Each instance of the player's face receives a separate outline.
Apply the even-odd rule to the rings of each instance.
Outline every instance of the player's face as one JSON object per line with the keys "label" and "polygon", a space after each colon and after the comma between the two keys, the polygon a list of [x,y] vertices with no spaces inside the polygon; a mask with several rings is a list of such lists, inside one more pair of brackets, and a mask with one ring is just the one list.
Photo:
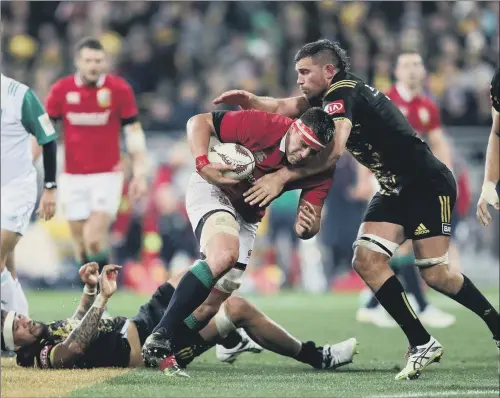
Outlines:
{"label": "player's face", "polygon": [[417,88],[422,84],[425,77],[425,70],[421,56],[418,54],[402,54],[398,59],[397,66],[395,72],[396,77],[398,81],[412,88]]}
{"label": "player's face", "polygon": [[43,323],[34,321],[30,318],[24,315],[16,314],[13,324],[14,345],[22,347],[31,344],[37,341],[43,334],[46,327]]}
{"label": "player's face", "polygon": [[300,165],[307,162],[307,159],[318,154],[318,151],[314,149],[305,142],[298,133],[297,129],[293,123],[288,132],[285,143],[285,151],[288,162],[292,165]]}
{"label": "player's face", "polygon": [[76,65],[78,71],[87,83],[93,83],[97,82],[101,74],[104,73],[105,65],[105,55],[104,51],[87,48],[80,49],[78,56],[77,54]]}
{"label": "player's face", "polygon": [[329,85],[332,76],[333,65],[322,65],[313,61],[312,57],[307,57],[298,61],[295,66],[298,75],[297,79],[297,83],[305,96],[309,100],[320,98],[321,100]]}

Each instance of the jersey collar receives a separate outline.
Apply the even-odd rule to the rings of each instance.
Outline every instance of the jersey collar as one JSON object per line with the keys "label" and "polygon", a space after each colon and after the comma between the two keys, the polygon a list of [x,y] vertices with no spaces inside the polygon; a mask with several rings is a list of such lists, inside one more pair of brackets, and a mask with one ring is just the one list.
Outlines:
{"label": "jersey collar", "polygon": [[[74,80],[76,85],[79,87],[83,86],[84,84],[83,80],[80,74],[78,73],[77,72],[74,76]],[[106,74],[102,74],[99,78],[95,86],[99,88],[103,86],[106,78]]]}
{"label": "jersey collar", "polygon": [[285,153],[286,151],[286,140],[287,134],[285,134],[282,138],[280,142],[279,149],[282,153]]}
{"label": "jersey collar", "polygon": [[395,88],[401,98],[406,102],[411,102],[413,99],[418,97],[419,96],[418,94],[412,95],[412,93],[405,87],[400,83],[396,83],[395,86]]}

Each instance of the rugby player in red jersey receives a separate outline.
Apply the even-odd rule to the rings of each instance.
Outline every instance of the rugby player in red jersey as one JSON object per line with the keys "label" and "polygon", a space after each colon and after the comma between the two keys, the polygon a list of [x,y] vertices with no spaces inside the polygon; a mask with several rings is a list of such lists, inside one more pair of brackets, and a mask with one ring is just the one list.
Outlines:
{"label": "rugby player in red jersey", "polygon": [[[252,250],[258,225],[265,212],[265,208],[252,206],[245,202],[243,193],[248,190],[256,179],[287,166],[300,167],[308,163],[308,159],[318,154],[332,142],[334,134],[333,119],[320,108],[312,108],[295,121],[284,116],[255,110],[214,112],[196,115],[188,121],[187,130],[188,140],[198,171],[190,179],[186,195],[186,208],[192,227],[199,242],[202,257],[180,281],[167,310],[158,324],[143,346],[143,356],[147,364],[160,367],[166,375],[181,375],[173,355],[179,338],[184,332],[180,328],[200,330],[217,311],[222,302],[238,289]],[[295,226],[295,231],[301,239],[309,239],[319,232],[322,206],[332,183],[332,169],[306,179],[286,185],[285,190],[302,189]],[[244,181],[232,180],[223,176],[223,171],[230,166],[210,162],[207,157],[210,140],[213,135],[221,142],[239,144],[253,152],[256,163],[253,173]]]}
{"label": "rugby player in red jersey", "polygon": [[59,79],[52,87],[46,101],[46,107],[50,118],[55,121],[61,120],[65,152],[65,169],[60,179],[60,198],[65,216],[69,222],[74,242],[76,258],[80,265],[93,260],[101,266],[108,263],[108,230],[119,208],[123,180],[123,174],[120,164],[120,129],[124,130],[127,149],[133,160],[133,177],[129,187],[129,192],[132,199],[138,199],[146,192],[145,171],[146,150],[144,133],[138,119],[138,112],[131,87],[120,77],[105,73],[106,65],[106,55],[100,42],[92,38],[84,38],[77,44],[75,57],[76,73]]}

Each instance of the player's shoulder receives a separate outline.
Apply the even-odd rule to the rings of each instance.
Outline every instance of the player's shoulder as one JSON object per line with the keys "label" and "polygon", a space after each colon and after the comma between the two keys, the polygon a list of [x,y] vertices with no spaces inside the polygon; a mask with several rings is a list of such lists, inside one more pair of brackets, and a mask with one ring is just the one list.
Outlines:
{"label": "player's shoulder", "polygon": [[64,76],[58,79],[52,84],[51,89],[52,90],[60,91],[69,90],[75,88],[76,88],[75,77],[76,76],[72,74],[70,75]]}
{"label": "player's shoulder", "polygon": [[423,106],[430,110],[437,110],[438,108],[438,106],[434,99],[427,94],[424,94],[420,96],[420,106]]}
{"label": "player's shoulder", "polygon": [[8,97],[15,98],[23,98],[25,94],[30,88],[25,84],[12,78],[6,76],[2,74],[1,77],[2,94]]}
{"label": "player's shoulder", "polygon": [[129,83],[122,77],[114,74],[107,74],[104,82],[104,86],[113,89],[120,90],[124,90],[131,89],[131,87]]}
{"label": "player's shoulder", "polygon": [[328,88],[324,99],[327,100],[329,96],[335,96],[335,94],[345,91],[349,91],[355,88],[360,85],[364,85],[364,81],[357,76],[349,72],[342,71],[337,74],[332,81],[332,82]]}

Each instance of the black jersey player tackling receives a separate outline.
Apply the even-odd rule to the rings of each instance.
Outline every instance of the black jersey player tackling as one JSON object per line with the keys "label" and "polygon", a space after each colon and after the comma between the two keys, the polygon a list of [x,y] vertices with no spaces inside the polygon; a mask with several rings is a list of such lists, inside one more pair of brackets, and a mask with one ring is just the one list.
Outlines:
{"label": "black jersey player tackling", "polygon": [[443,353],[442,345],[426,331],[408,302],[402,286],[388,266],[388,260],[402,243],[411,238],[420,274],[430,286],[460,303],[474,312],[484,320],[498,344],[500,338],[498,313],[467,277],[450,269],[448,255],[449,240],[451,229],[450,220],[456,196],[456,183],[449,169],[434,156],[425,142],[418,138],[403,115],[385,95],[350,73],[346,52],[335,42],[320,40],[303,46],[295,56],[295,66],[298,76],[297,81],[304,95],[299,97],[280,99],[256,96],[246,91],[236,90],[224,93],[213,102],[239,105],[243,108],[254,108],[296,117],[310,107],[320,105],[335,119],[336,135],[331,151],[302,169],[285,168],[273,174],[266,175],[244,194],[250,204],[265,205],[281,192],[283,185],[291,180],[308,176],[333,165],[346,149],[360,162],[374,173],[381,187],[368,206],[355,243],[353,267],[375,293],[378,300],[397,322],[408,338],[410,346],[407,365],[395,379],[417,378],[430,363],[440,360]]}
{"label": "black jersey player tackling", "polygon": [[[159,321],[168,306],[181,274],[160,286],[147,303],[140,307],[138,314],[132,318],[120,317],[102,318],[105,304],[116,290],[116,273],[120,267],[106,264],[101,275],[101,293],[96,296],[98,277],[98,263],[88,263],[81,267],[80,276],[85,285],[81,301],[73,317],[45,324],[13,312],[1,311],[2,335],[2,346],[16,351],[18,364],[25,367],[54,368],[134,367],[143,366],[142,345]],[[337,344],[318,347],[311,341],[302,343],[284,330],[243,298],[231,297],[225,303],[217,315],[199,333],[186,328],[178,342],[178,351],[174,354],[178,364],[183,367],[219,342],[226,347],[218,346],[218,358],[225,362],[231,362],[242,352],[260,353],[263,348],[235,328],[242,328],[265,348],[281,355],[288,356],[319,369],[333,369],[351,362],[356,350],[356,339],[352,338]],[[184,370],[179,369],[181,377],[187,375]]]}

